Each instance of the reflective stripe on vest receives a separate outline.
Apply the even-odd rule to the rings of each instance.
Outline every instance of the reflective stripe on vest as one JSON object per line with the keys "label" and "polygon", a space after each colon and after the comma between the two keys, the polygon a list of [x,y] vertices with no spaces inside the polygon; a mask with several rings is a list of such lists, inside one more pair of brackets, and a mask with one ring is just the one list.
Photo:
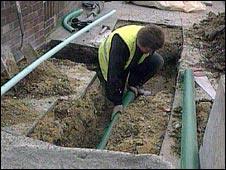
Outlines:
{"label": "reflective stripe on vest", "polygon": [[[130,55],[128,59],[124,68],[125,69],[128,67],[131,61],[134,56],[136,48],[136,43],[137,35],[138,31],[144,26],[130,25],[129,26],[125,26],[117,29],[110,34],[100,45],[98,52],[98,57],[101,70],[102,73],[105,80],[107,80],[108,66],[109,60],[109,56],[112,38],[116,32],[122,38],[127,45],[128,49],[129,49]],[[138,63],[139,64],[143,62],[143,60],[150,54],[144,54],[140,59]]]}

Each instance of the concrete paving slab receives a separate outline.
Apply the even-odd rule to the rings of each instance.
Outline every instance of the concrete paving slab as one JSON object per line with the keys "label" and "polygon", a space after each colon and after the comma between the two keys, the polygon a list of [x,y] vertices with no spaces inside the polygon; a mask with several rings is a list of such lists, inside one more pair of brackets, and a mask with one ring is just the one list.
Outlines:
{"label": "concrete paving slab", "polygon": [[1,141],[3,141],[1,144],[1,166],[3,169],[8,168],[17,168],[22,169],[26,168],[33,169],[79,169],[83,168],[92,169],[117,169],[121,168],[126,169],[172,169],[173,167],[170,162],[165,161],[160,157],[156,155],[146,154],[136,155],[128,153],[103,150],[90,149],[70,148],[61,147],[50,145],[47,143],[21,136],[16,136],[3,132],[2,131],[1,137]]}
{"label": "concrete paving slab", "polygon": [[[71,43],[80,44],[97,47],[100,44],[93,44],[92,40],[99,36],[100,39],[99,33],[102,29],[102,25],[108,25],[113,31],[114,26],[118,20],[122,20],[137,21],[153,23],[161,24],[165,24],[173,26],[182,26],[186,28],[193,24],[198,22],[204,18],[209,11],[212,11],[216,13],[225,11],[224,5],[224,1],[214,1],[212,7],[208,6],[207,10],[198,12],[188,13],[181,12],[177,11],[169,11],[152,8],[140,6],[132,4],[125,3],[125,1],[113,1],[109,2],[106,2],[103,10],[98,17],[106,14],[112,10],[116,8],[116,13],[101,23],[94,27],[88,32],[71,42]],[[68,37],[73,34],[70,33],[61,26],[49,36],[50,40],[60,40],[62,41]],[[85,17],[80,17],[83,18]]]}
{"label": "concrete paving slab", "polygon": [[[99,34],[102,29],[102,25],[106,25],[110,27],[112,31],[114,24],[115,26],[116,18],[113,13],[113,15],[109,17],[109,18],[98,24],[85,33],[84,33],[77,38],[72,41],[71,40],[71,44],[75,44],[84,45],[92,47],[98,47],[99,45],[99,43],[98,42],[94,43],[93,40],[98,36],[100,40],[105,35],[99,35]],[[61,26],[60,26],[52,33],[51,33],[48,39],[48,41],[56,40],[61,41],[63,41],[75,33],[71,33],[66,30]],[[98,15],[102,16],[110,12],[112,10],[104,10]],[[106,21],[107,20],[109,21]]]}
{"label": "concrete paving slab", "polygon": [[[194,23],[198,22],[204,18],[208,12],[212,11],[216,13],[225,11],[224,5],[224,1],[213,1],[213,5],[207,7],[207,10],[198,12],[187,13],[176,11],[171,11],[163,10],[152,8],[140,6],[124,2],[126,1],[111,1],[109,2],[105,2],[104,8],[102,12],[100,13],[98,17],[106,14],[115,8],[116,13],[99,24],[91,29],[89,32],[85,33],[81,36],[70,43],[80,44],[90,46],[94,46],[96,47],[100,44],[93,44],[93,40],[97,37],[102,29],[102,25],[108,25],[113,31],[114,26],[118,20],[137,21],[153,23],[161,24],[165,24],[175,26],[182,26],[186,28],[190,26]],[[50,40],[58,40],[62,41],[68,37],[73,35],[67,31],[61,26],[49,36]],[[83,18],[85,17],[80,17]]]}
{"label": "concrete paving slab", "polygon": [[177,155],[173,152],[171,147],[176,145],[173,137],[170,136],[171,133],[173,129],[173,124],[172,118],[173,120],[174,109],[182,106],[182,91],[179,81],[180,83],[180,75],[178,75],[177,80],[176,88],[174,98],[173,104],[169,120],[166,132],[164,138],[161,148],[160,152],[160,156],[161,156],[166,160],[170,162],[171,162],[174,167],[179,168],[179,163],[180,159],[178,155]]}
{"label": "concrete paving slab", "polygon": [[199,155],[200,157],[200,165],[202,169],[224,169],[225,167],[225,75],[220,79],[215,99],[209,117],[204,136],[203,141],[203,143],[200,149]]}

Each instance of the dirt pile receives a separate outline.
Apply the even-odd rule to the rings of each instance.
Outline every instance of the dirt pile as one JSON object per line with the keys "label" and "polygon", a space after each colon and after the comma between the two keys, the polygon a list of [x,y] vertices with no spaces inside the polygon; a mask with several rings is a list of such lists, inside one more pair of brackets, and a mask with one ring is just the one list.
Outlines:
{"label": "dirt pile", "polygon": [[[213,102],[207,101],[201,101],[196,103],[196,112],[197,130],[197,134],[198,146],[199,150],[201,145],[202,145],[204,134],[208,119],[210,111],[211,111],[212,103]],[[170,132],[170,136],[173,137],[174,141],[175,141],[175,145],[173,145],[171,149],[172,149],[173,152],[180,156],[181,152],[181,137],[182,119],[182,108],[180,107],[178,107],[174,109],[174,113],[172,119],[172,131]]]}
{"label": "dirt pile", "polygon": [[153,77],[144,85],[145,89],[150,89],[153,95],[151,96],[141,96],[138,98],[126,108],[124,113],[119,117],[119,120],[114,128],[106,148],[110,150],[128,152],[136,154],[143,154],[148,153],[155,154],[159,154],[161,147],[162,143],[168,123],[174,95],[174,89],[176,73],[176,69],[174,65],[165,65],[161,72]]}
{"label": "dirt pile", "polygon": [[[167,109],[169,112],[172,102],[173,96],[170,92],[166,90],[167,91],[162,91],[158,92],[155,96],[143,97],[142,96],[127,107],[124,113],[120,116],[119,121],[113,130],[112,134],[109,140],[107,147],[108,150],[123,151],[137,154],[146,153],[159,154],[160,149],[162,141],[164,138],[165,131],[168,123],[168,118]],[[166,109],[165,113],[163,110]]]}
{"label": "dirt pile", "polygon": [[198,148],[199,146],[199,149],[202,144],[205,131],[209,116],[212,106],[213,103],[208,101],[204,102],[198,102],[196,107],[197,117],[197,126],[198,142]]}
{"label": "dirt pile", "polygon": [[[41,120],[37,126],[34,131],[30,136],[31,137],[38,139],[55,144],[60,146],[75,147],[89,147],[96,143],[95,141],[98,136],[93,129],[96,129],[96,116],[93,108],[90,102],[90,99],[86,99],[86,102],[80,100],[76,101],[70,100],[63,100],[58,102],[54,111],[50,113]],[[94,137],[91,141],[87,133]]]}
{"label": "dirt pile", "polygon": [[48,113],[38,124],[34,130],[29,136],[37,139],[52,143],[59,146],[72,147],[91,148],[95,148],[97,144],[98,144],[103,133],[104,128],[110,120],[110,110],[106,110],[108,107],[105,106],[104,97],[100,93],[100,89],[101,87],[97,85],[97,82],[95,82],[84,97],[80,99],[76,100],[70,99],[59,100],[56,106],[52,112]]}
{"label": "dirt pile", "polygon": [[200,51],[204,54],[205,58],[203,60],[204,62],[202,66],[213,71],[215,71],[220,72],[225,74],[225,13],[218,13],[217,15],[210,11],[207,17],[207,18],[201,21],[197,24],[194,24],[193,27],[188,30],[187,34],[191,39],[194,46],[200,49]]}
{"label": "dirt pile", "polygon": [[38,116],[36,112],[29,107],[28,104],[22,101],[17,99],[5,98],[3,99],[2,97],[1,102],[1,127],[15,125],[15,124],[24,123],[33,122],[37,116]]}
{"label": "dirt pile", "polygon": [[[21,98],[29,97],[34,98],[40,98],[45,96],[62,95],[67,95],[72,93],[73,91],[73,87],[72,87],[68,78],[67,75],[66,75],[59,71],[56,64],[50,60],[51,61],[46,61],[38,66],[36,69],[29,74],[16,85],[15,84],[15,88],[11,89],[7,94],[7,95],[16,97]],[[20,64],[21,69],[24,68],[24,63]],[[2,83],[8,80],[5,79],[0,82]]]}

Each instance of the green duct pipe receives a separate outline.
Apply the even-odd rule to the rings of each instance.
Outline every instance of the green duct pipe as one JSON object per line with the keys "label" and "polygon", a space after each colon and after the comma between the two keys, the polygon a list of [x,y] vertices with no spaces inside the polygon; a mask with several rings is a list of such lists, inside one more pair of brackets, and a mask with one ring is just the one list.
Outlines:
{"label": "green duct pipe", "polygon": [[[104,134],[101,140],[101,141],[97,147],[97,149],[104,149],[110,136],[112,130],[118,119],[120,114],[118,112],[114,113],[113,111],[112,116],[112,120],[107,128],[105,129]],[[124,109],[127,105],[128,107],[128,104],[134,100],[135,96],[135,94],[133,92],[129,91],[127,91],[123,97],[123,100],[122,102]]]}
{"label": "green duct pipe", "polygon": [[74,30],[76,29],[72,27],[69,22],[72,20],[70,19],[77,17],[82,14],[83,10],[84,9],[78,9],[80,10],[76,10],[67,15],[63,20],[63,24],[62,22],[64,28],[69,31],[72,32],[76,31]]}
{"label": "green duct pipe", "polygon": [[198,143],[197,140],[197,130],[196,113],[194,89],[194,79],[191,68],[184,71],[184,79],[183,83],[184,87],[183,93],[183,108],[182,121],[181,142],[181,168],[184,169],[198,169],[199,167]]}
{"label": "green duct pipe", "polygon": [[25,68],[1,87],[1,96],[14,86],[17,83],[27,75],[31,72],[40,64],[55,54],[67,45],[73,40],[89,30],[93,27],[101,22],[107,18],[112,15],[116,12],[116,10],[112,10],[112,11],[103,16],[99,18],[82,29],[72,35],[56,46],[45,54],[40,57],[31,64]]}

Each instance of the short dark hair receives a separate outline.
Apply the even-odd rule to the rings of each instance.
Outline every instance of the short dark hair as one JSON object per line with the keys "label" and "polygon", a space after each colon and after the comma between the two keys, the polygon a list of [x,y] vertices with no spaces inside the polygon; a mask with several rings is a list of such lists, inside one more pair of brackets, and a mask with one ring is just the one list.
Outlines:
{"label": "short dark hair", "polygon": [[153,24],[149,24],[139,30],[137,36],[137,40],[139,44],[143,47],[149,47],[153,49],[154,50],[156,50],[160,48],[164,45],[165,38],[164,33],[161,27]]}

